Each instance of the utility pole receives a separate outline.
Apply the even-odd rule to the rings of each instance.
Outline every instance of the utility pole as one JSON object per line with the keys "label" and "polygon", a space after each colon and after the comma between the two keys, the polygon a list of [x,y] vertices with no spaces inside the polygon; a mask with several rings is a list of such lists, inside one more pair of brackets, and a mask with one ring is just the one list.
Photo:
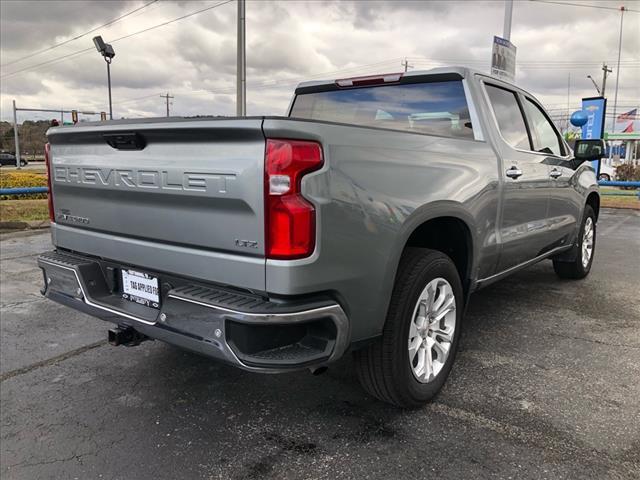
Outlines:
{"label": "utility pole", "polygon": [[401,62],[401,64],[404,68],[404,72],[407,72],[409,68],[413,68],[414,66],[409,64],[409,63],[406,57],[405,57],[404,61]]}
{"label": "utility pole", "polygon": [[619,40],[618,55],[617,66],[616,81],[615,90],[614,103],[613,110],[612,133],[615,133],[616,119],[617,102],[618,96],[618,91],[620,72],[620,61],[622,44],[623,28],[623,22],[625,7],[621,5],[620,9],[621,13],[620,29]]}
{"label": "utility pole", "polygon": [[166,95],[160,95],[161,98],[165,98],[166,102],[166,116],[168,117],[170,116],[170,112],[169,105],[170,105],[169,100],[174,98],[173,96],[169,95],[168,91]]}
{"label": "utility pole", "polygon": [[512,20],[513,4],[513,0],[505,0],[505,12],[504,16],[503,35],[503,39],[510,40]]}
{"label": "utility pole", "polygon": [[246,41],[245,18],[245,0],[237,0],[237,80],[237,116],[246,116]]}
{"label": "utility pole", "polygon": [[13,112],[14,134],[15,147],[16,165],[16,169],[21,169],[20,162],[20,153],[19,136],[18,132],[17,113],[15,98],[13,101]]}
{"label": "utility pole", "polygon": [[608,66],[604,62],[602,67],[603,73],[601,96],[604,97],[605,93],[606,81],[608,73],[612,73],[612,69],[608,68]]}

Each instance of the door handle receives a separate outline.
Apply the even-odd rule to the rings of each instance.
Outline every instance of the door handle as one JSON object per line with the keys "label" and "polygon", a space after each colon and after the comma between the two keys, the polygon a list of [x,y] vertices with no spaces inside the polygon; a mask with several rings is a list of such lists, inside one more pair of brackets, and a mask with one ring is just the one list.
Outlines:
{"label": "door handle", "polygon": [[562,176],[562,172],[559,170],[555,168],[549,173],[550,178],[556,179]]}
{"label": "door handle", "polygon": [[522,170],[515,166],[510,167],[506,172],[506,176],[513,179],[517,179],[519,177],[523,174]]}

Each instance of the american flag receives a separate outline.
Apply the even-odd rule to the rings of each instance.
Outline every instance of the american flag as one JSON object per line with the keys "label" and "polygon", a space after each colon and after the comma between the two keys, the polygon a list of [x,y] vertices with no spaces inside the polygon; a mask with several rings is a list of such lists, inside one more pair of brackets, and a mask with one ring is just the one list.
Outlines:
{"label": "american flag", "polygon": [[617,117],[617,122],[621,122],[627,120],[634,120],[637,112],[637,108],[621,114]]}

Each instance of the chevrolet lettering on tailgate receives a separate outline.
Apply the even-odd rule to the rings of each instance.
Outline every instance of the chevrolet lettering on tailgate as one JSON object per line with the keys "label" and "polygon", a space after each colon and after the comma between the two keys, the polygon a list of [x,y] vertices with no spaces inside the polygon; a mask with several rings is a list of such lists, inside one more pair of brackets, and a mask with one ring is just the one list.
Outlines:
{"label": "chevrolet lettering on tailgate", "polygon": [[57,166],[54,170],[54,183],[69,183],[117,187],[174,190],[205,192],[209,190],[222,194],[227,193],[229,186],[229,182],[235,179],[235,174],[226,174],[206,172],[170,172],[165,170],[105,169],[85,167]]}

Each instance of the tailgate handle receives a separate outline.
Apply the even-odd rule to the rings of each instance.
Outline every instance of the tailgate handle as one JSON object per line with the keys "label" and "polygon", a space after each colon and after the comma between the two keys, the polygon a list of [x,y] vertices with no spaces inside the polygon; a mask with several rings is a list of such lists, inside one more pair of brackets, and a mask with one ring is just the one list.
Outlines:
{"label": "tailgate handle", "polygon": [[141,134],[134,132],[130,132],[126,133],[108,133],[103,135],[104,140],[113,148],[120,150],[141,150],[145,148],[146,144],[146,140]]}

